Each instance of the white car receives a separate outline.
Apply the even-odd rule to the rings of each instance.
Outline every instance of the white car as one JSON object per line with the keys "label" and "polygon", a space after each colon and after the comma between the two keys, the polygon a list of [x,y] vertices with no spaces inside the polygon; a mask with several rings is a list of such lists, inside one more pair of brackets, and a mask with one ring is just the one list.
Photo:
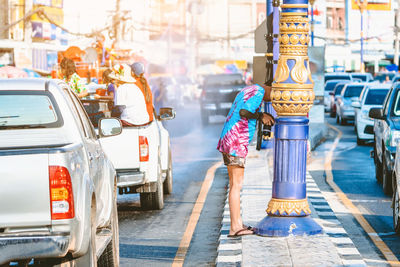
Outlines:
{"label": "white car", "polygon": [[359,101],[352,102],[352,106],[355,110],[355,128],[357,139],[357,144],[362,145],[366,141],[374,139],[374,120],[369,117],[369,110],[372,108],[377,108],[382,107],[384,101],[391,86],[387,84],[372,84],[365,87],[360,96]]}
{"label": "white car", "polygon": [[10,79],[0,81],[0,175],[1,179],[0,192],[0,265],[15,261],[29,262],[33,259],[36,264],[49,267],[74,257],[77,266],[97,266],[96,261],[101,266],[119,266],[119,237],[118,229],[116,173],[111,163],[104,154],[99,140],[104,137],[119,134],[122,129],[118,119],[105,119],[100,122],[99,137],[95,132],[79,99],[63,81],[42,79]]}
{"label": "white car", "polygon": [[105,152],[112,162],[117,172],[117,184],[120,194],[127,194],[140,193],[140,200],[142,208],[147,209],[162,209],[164,205],[164,194],[168,194],[172,193],[172,162],[169,135],[168,131],[164,128],[161,122],[164,120],[172,120],[175,116],[175,111],[171,108],[161,108],[158,115],[154,114],[154,120],[150,124],[143,126],[131,127],[124,127],[120,135],[102,139],[101,141]]}

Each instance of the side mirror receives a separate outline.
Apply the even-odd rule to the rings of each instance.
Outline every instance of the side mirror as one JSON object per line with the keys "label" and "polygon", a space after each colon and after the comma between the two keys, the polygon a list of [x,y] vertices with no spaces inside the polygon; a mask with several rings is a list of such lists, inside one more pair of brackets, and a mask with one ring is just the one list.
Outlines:
{"label": "side mirror", "polygon": [[355,101],[351,103],[351,106],[354,108],[361,108],[361,106],[360,102],[356,101]]}
{"label": "side mirror", "polygon": [[334,96],[334,92],[329,92],[329,95]]}
{"label": "side mirror", "polygon": [[370,118],[382,120],[383,118],[383,110],[380,108],[371,108],[369,112],[369,116]]}
{"label": "side mirror", "polygon": [[161,121],[167,120],[171,120],[175,118],[176,114],[174,109],[172,108],[160,108],[158,119]]}
{"label": "side mirror", "polygon": [[114,136],[118,135],[122,133],[122,126],[120,120],[115,118],[104,118],[99,120],[99,136],[102,137],[107,137]]}

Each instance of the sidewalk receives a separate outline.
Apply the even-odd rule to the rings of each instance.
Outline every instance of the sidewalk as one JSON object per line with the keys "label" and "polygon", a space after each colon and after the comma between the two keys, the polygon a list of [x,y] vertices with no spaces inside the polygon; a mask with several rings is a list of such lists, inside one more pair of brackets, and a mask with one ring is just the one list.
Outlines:
{"label": "sidewalk", "polygon": [[[229,208],[227,200],[225,207],[220,235],[220,241],[216,263],[216,267],[231,266],[336,266],[366,266],[354,244],[345,231],[309,173],[307,173],[307,194],[313,218],[324,228],[324,234],[312,236],[266,237],[262,237],[254,235],[241,237],[235,239],[226,237],[229,231]],[[254,226],[267,215],[265,211],[271,197],[272,183],[272,149],[256,151],[254,146],[250,146],[247,160],[243,188],[241,196],[243,220],[245,224]]]}

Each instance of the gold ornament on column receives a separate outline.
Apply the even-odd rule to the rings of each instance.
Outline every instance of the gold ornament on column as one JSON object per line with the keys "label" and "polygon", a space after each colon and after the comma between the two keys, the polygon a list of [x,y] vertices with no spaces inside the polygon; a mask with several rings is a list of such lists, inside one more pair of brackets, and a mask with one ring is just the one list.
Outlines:
{"label": "gold ornament on column", "polygon": [[313,90],[313,83],[309,64],[308,53],[308,45],[310,41],[309,32],[310,28],[307,14],[299,13],[292,13],[288,12],[281,14],[280,23],[280,34],[279,38],[280,46],[280,56],[274,77],[274,81],[272,85],[272,105],[279,116],[306,116],[312,106],[315,96]]}

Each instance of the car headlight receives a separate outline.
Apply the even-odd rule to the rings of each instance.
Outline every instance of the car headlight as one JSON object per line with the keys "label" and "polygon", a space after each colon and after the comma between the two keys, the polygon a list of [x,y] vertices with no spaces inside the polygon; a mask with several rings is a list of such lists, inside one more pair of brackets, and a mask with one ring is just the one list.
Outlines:
{"label": "car headlight", "polygon": [[369,111],[367,110],[362,110],[361,113],[361,118],[366,120],[370,120],[369,115]]}
{"label": "car headlight", "polygon": [[390,146],[394,147],[398,145],[400,142],[400,131],[394,130],[392,130],[391,129],[389,138],[390,142]]}

